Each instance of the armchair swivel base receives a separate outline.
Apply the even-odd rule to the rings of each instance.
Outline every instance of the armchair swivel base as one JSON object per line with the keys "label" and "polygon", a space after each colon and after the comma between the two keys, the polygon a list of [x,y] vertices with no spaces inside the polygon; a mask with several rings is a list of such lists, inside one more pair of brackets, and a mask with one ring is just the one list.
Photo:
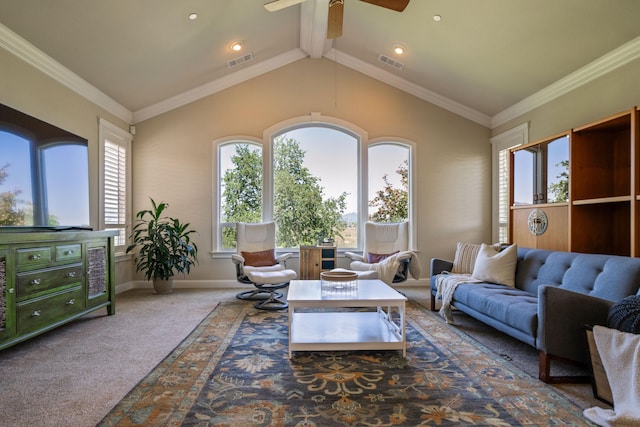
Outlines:
{"label": "armchair swivel base", "polygon": [[244,300],[256,300],[255,307],[259,309],[268,310],[279,310],[288,308],[288,303],[283,297],[283,293],[278,290],[289,286],[289,282],[297,277],[296,271],[284,269],[276,271],[255,271],[247,272],[247,279],[257,288],[253,290],[237,293],[236,298]]}

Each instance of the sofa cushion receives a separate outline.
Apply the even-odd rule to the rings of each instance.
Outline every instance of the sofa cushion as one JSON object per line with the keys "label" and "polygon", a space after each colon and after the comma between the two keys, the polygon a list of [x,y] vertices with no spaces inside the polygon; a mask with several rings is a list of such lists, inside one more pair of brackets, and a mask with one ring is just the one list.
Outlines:
{"label": "sofa cushion", "polygon": [[538,287],[542,285],[558,286],[565,289],[611,301],[616,302],[629,295],[635,294],[639,291],[640,277],[640,258],[610,255],[577,253],[525,248],[518,248],[518,262],[516,272],[516,287],[531,293],[537,293]]}
{"label": "sofa cushion", "polygon": [[472,284],[460,284],[454,294],[454,305],[459,302],[500,322],[507,324],[532,336],[536,336],[537,330],[537,304],[538,300],[536,295],[517,289],[502,285],[486,283],[476,283]]}
{"label": "sofa cushion", "polygon": [[482,244],[477,256],[472,276],[474,278],[482,281],[510,286],[515,287],[515,276],[517,260],[517,245],[512,245],[499,252],[488,245]]}

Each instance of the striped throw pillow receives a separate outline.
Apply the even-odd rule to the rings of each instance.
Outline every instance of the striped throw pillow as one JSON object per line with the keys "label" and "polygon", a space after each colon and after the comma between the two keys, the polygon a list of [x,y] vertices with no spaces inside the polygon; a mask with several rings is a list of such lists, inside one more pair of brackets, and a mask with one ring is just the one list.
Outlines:
{"label": "striped throw pillow", "polygon": [[[456,274],[472,274],[474,270],[476,260],[482,244],[458,242],[454,259],[451,273]],[[494,243],[491,247],[500,252],[501,247],[501,243]]]}

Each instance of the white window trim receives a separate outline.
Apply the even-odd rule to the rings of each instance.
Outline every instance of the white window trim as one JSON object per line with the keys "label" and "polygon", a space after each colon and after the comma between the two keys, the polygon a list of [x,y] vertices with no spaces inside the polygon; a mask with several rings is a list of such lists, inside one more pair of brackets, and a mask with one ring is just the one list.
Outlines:
{"label": "white window trim", "polygon": [[[417,195],[416,171],[416,155],[417,143],[403,138],[393,137],[381,137],[370,140],[366,151],[373,146],[387,144],[395,144],[409,148],[409,180],[408,184],[409,198],[408,218],[409,226],[409,237],[408,248],[413,251],[416,250],[417,234],[417,228],[415,220],[416,216],[416,199]],[[365,215],[365,222],[368,218],[368,204],[366,198],[364,198],[366,207]],[[362,176],[368,176],[367,173]]]}
{"label": "white window trim", "polygon": [[[265,150],[263,140],[257,138],[244,135],[235,135],[212,140],[212,163],[213,167],[212,180],[213,197],[212,198],[212,211],[215,222],[212,228],[212,241],[214,247],[211,252],[212,256],[218,253],[226,254],[230,253],[222,248],[222,240],[221,227],[223,224],[221,221],[221,208],[220,204],[221,190],[222,183],[220,179],[220,167],[219,150],[220,146],[230,143],[241,143],[245,142],[248,144],[258,145],[262,148],[263,164]],[[263,187],[265,185],[263,176]],[[263,198],[264,196],[264,187],[263,189]],[[264,209],[264,201],[263,203],[263,211]]]}
{"label": "white window trim", "polygon": [[492,241],[497,242],[499,238],[499,178],[498,174],[499,166],[499,155],[500,151],[507,150],[514,147],[528,143],[529,137],[529,123],[526,122],[522,124],[493,137],[490,140],[492,147]]}
{"label": "white window trim", "polygon": [[[99,214],[99,229],[106,229],[104,211],[105,196],[104,192],[105,178],[104,170],[105,154],[105,141],[108,140],[123,145],[127,151],[126,180],[126,202],[125,213],[126,220],[125,225],[128,229],[132,223],[131,182],[131,158],[131,147],[133,138],[132,134],[111,123],[103,118],[99,118]],[[126,245],[115,247],[116,254],[121,255],[126,251]]]}

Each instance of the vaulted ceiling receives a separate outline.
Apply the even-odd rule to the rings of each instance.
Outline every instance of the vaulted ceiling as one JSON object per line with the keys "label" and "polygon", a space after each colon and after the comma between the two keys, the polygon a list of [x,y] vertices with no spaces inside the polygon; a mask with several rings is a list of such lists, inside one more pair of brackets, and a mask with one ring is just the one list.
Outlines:
{"label": "vaulted ceiling", "polygon": [[[326,38],[328,0],[310,0],[272,13],[262,7],[266,0],[0,0],[0,46],[11,51],[130,122],[140,121],[305,57],[324,58],[341,63],[489,127],[499,124],[525,108],[532,108],[640,56],[640,0],[411,0],[405,11],[400,13],[356,0],[344,0],[344,35],[332,41]],[[407,51],[401,56],[392,52],[394,44],[402,44]],[[235,41],[242,42],[243,50],[237,53],[228,47]],[[392,59],[398,68],[380,61],[380,54]],[[239,64],[232,68],[227,63],[236,59]],[[198,13],[198,19],[190,20],[189,13]]]}

